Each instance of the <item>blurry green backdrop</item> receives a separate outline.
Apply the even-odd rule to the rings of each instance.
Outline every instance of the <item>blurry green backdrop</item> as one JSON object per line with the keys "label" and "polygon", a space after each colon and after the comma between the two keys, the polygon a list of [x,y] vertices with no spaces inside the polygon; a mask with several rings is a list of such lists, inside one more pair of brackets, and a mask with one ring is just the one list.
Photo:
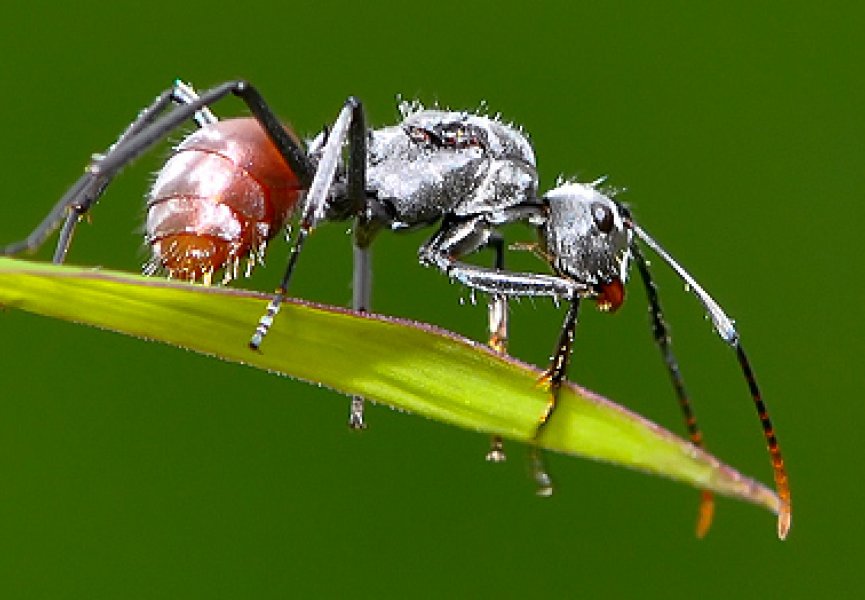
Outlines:
{"label": "blurry green backdrop", "polygon": [[[794,492],[794,522],[788,542],[777,541],[773,516],[751,506],[721,499],[712,532],[700,542],[693,535],[698,493],[690,487],[562,455],[548,458],[559,489],[550,501],[534,498],[525,448],[510,444],[507,464],[485,464],[486,437],[377,407],[369,411],[370,430],[358,436],[345,428],[347,400],[326,390],[162,346],[12,311],[0,313],[0,596],[5,597],[285,597],[326,593],[367,597],[397,596],[766,597],[857,596],[863,582],[863,488],[860,463],[862,312],[860,221],[865,212],[863,38],[865,9],[856,3],[720,3],[456,2],[375,4],[352,2],[169,3],[158,0],[133,6],[84,0],[76,3],[11,2],[0,21],[0,152],[4,171],[0,218],[0,242],[18,239],[30,229],[81,171],[91,153],[103,150],[139,110],[177,76],[204,87],[238,76],[250,79],[301,134],[312,134],[330,120],[349,93],[362,97],[374,126],[396,120],[395,95],[470,109],[484,101],[531,132],[545,189],[562,173],[587,180],[608,174],[641,221],[736,318],[778,430]],[[731,352],[713,335],[696,303],[657,259],[655,269],[683,370],[711,451],[738,468],[769,483],[771,474],[757,419]],[[624,309],[613,316],[586,311],[579,333],[571,378],[681,433],[683,426],[648,329],[644,295],[636,284]],[[429,233],[381,236],[375,247],[375,310],[431,322],[482,340],[486,310],[436,272],[417,267],[416,250]],[[140,239],[143,193],[169,147],[165,145],[122,173],[76,238],[69,262],[136,271],[146,257]],[[345,225],[328,225],[311,239],[292,291],[306,298],[342,305],[350,301],[350,247]],[[563,313],[544,300],[512,306],[512,353],[542,365],[552,348]],[[270,290],[279,277],[286,249],[275,243],[268,267],[243,284]],[[243,112],[231,98],[213,109],[222,116]],[[508,237],[530,241],[531,231],[514,226]],[[521,255],[513,265],[538,269],[533,258]]]}

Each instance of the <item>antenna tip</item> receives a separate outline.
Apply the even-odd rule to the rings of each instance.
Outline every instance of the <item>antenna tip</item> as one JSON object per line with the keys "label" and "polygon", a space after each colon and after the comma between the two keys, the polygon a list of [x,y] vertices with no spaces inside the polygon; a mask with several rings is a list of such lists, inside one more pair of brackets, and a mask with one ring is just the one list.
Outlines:
{"label": "antenna tip", "polygon": [[791,505],[787,502],[783,502],[779,508],[778,517],[778,536],[780,540],[784,540],[787,538],[792,522]]}
{"label": "antenna tip", "polygon": [[712,492],[707,490],[702,490],[696,530],[696,538],[703,539],[710,529],[713,519],[715,506],[714,501],[714,496]]}

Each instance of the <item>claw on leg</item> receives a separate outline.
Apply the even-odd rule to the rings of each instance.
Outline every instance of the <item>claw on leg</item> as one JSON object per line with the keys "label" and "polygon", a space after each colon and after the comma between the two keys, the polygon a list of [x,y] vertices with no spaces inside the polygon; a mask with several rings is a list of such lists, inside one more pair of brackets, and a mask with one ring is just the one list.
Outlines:
{"label": "claw on leg", "polygon": [[547,369],[536,381],[536,387],[542,389],[546,391],[550,391],[552,386],[552,381],[554,373],[552,369]]}
{"label": "claw on leg", "polygon": [[367,426],[364,419],[364,407],[365,401],[363,397],[359,396],[352,396],[350,408],[350,412],[348,424],[350,429],[355,430],[364,430]]}
{"label": "claw on leg", "polygon": [[536,496],[545,498],[553,495],[553,486],[552,479],[547,471],[542,457],[541,452],[538,448],[534,448],[531,455],[532,467],[532,476],[536,485]]}
{"label": "claw on leg", "polygon": [[[506,354],[507,350],[507,297],[503,295],[494,295],[489,299],[488,310],[489,319],[488,323],[490,336],[487,343],[491,349],[500,354]],[[491,439],[490,448],[485,457],[488,462],[499,463],[506,461],[506,456],[503,446],[503,440],[501,436],[495,434]],[[496,264],[499,269],[503,263],[502,249],[497,245],[497,258]]]}
{"label": "claw on leg", "polygon": [[497,435],[493,437],[492,435],[490,448],[485,457],[488,462],[498,463],[506,461],[507,458],[503,448],[503,441],[501,437]]}

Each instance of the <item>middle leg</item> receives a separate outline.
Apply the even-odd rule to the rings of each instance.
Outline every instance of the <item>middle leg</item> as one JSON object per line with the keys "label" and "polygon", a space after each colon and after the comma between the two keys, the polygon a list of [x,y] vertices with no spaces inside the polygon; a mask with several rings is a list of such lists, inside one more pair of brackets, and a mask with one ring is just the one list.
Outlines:
{"label": "middle leg", "polygon": [[[488,345],[496,352],[503,355],[507,353],[508,331],[508,300],[505,294],[498,293],[489,295],[488,306],[488,324],[489,336]],[[490,236],[488,243],[495,253],[494,266],[495,270],[504,270],[504,239],[500,234],[495,233]],[[490,449],[486,455],[486,460],[495,463],[506,461],[506,456],[503,446],[503,438],[499,435],[494,435],[491,439]]]}
{"label": "middle leg", "polygon": [[321,220],[326,216],[329,200],[332,194],[333,184],[341,158],[343,145],[350,135],[354,144],[363,144],[363,167],[358,166],[358,159],[351,159],[349,170],[364,173],[365,164],[366,133],[363,129],[363,107],[358,99],[351,97],[346,101],[329,133],[321,153],[321,157],[311,182],[296,237],[293,242],[283,277],[248,343],[249,349],[258,350],[271,327],[287,294],[289,284],[305,241]]}

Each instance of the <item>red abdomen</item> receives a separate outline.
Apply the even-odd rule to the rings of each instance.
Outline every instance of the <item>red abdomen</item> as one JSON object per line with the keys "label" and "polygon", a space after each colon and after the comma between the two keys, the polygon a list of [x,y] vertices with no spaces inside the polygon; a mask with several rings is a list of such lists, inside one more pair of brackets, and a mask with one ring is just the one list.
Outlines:
{"label": "red abdomen", "polygon": [[148,196],[147,207],[146,238],[153,251],[152,265],[179,279],[209,281],[215,272],[224,271],[226,281],[236,276],[240,261],[246,257],[253,266],[263,255],[267,242],[277,235],[291,215],[303,192],[297,176],[286,163],[257,121],[251,118],[238,118],[221,121],[202,128],[186,138],[160,172]]}

